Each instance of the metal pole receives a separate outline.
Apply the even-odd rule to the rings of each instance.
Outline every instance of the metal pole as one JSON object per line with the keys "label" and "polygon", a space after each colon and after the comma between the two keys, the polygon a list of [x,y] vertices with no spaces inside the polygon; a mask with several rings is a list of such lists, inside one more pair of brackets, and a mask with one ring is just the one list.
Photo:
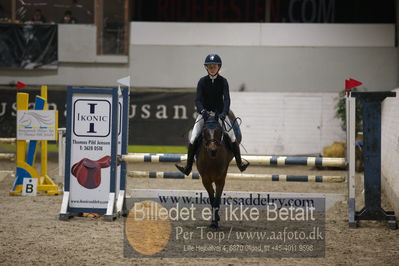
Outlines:
{"label": "metal pole", "polygon": [[356,98],[351,97],[351,93],[349,91],[346,96],[346,128],[347,142],[347,146],[348,178],[348,211],[349,227],[356,227],[355,214],[356,207],[355,200],[355,154],[355,134],[356,128],[355,124],[356,120],[355,114],[356,110],[355,105],[356,107]]}
{"label": "metal pole", "polygon": [[66,128],[58,128],[58,156],[59,172],[59,176],[62,177],[64,176],[65,166],[65,138]]}

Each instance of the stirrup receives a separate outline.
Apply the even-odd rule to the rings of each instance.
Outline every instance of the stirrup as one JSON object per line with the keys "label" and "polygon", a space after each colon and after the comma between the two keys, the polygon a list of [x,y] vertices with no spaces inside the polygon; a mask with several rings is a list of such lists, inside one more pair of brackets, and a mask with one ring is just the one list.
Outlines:
{"label": "stirrup", "polygon": [[244,163],[242,162],[238,165],[237,165],[240,171],[243,172],[245,171],[250,164],[249,162]]}
{"label": "stirrup", "polygon": [[242,172],[244,172],[248,166],[250,164],[240,164],[242,165],[238,166],[239,170]]}

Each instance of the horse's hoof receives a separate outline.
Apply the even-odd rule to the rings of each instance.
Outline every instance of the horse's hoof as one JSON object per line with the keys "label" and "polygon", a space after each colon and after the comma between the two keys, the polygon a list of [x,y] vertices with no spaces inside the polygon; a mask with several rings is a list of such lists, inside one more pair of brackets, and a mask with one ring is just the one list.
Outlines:
{"label": "horse's hoof", "polygon": [[209,228],[214,229],[220,228],[219,227],[219,226],[217,222],[212,222],[209,226]]}

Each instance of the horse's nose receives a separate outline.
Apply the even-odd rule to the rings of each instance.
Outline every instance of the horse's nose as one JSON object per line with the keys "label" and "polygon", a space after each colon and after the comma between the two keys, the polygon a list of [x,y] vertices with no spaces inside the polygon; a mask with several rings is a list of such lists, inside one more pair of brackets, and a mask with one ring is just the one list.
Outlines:
{"label": "horse's nose", "polygon": [[217,148],[217,145],[213,142],[211,143],[209,143],[207,147],[207,151],[210,157],[214,158],[216,155],[218,146]]}
{"label": "horse's nose", "polygon": [[209,150],[213,151],[217,150],[217,146],[215,142],[211,142],[208,147]]}

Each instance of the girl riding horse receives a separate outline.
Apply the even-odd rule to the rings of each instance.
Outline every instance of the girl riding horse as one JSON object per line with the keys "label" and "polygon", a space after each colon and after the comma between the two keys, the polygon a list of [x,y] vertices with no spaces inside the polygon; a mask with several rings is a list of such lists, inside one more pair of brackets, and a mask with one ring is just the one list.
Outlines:
{"label": "girl riding horse", "polygon": [[[230,110],[230,103],[229,86],[227,80],[218,73],[222,65],[222,59],[216,54],[209,54],[206,58],[204,64],[208,74],[200,79],[198,83],[197,88],[195,103],[199,114],[195,122],[194,126],[188,147],[187,164],[186,166],[175,165],[179,170],[186,175],[189,175],[192,169],[195,153],[198,147],[199,140],[198,139],[204,124],[210,113],[218,114],[219,122],[223,128],[231,129],[232,127],[230,122],[227,117]],[[241,157],[239,144],[234,133],[234,130],[228,130],[227,133],[229,137],[231,145],[231,149],[234,155],[238,167],[241,172],[245,171],[249,164],[250,163],[243,163]]]}

